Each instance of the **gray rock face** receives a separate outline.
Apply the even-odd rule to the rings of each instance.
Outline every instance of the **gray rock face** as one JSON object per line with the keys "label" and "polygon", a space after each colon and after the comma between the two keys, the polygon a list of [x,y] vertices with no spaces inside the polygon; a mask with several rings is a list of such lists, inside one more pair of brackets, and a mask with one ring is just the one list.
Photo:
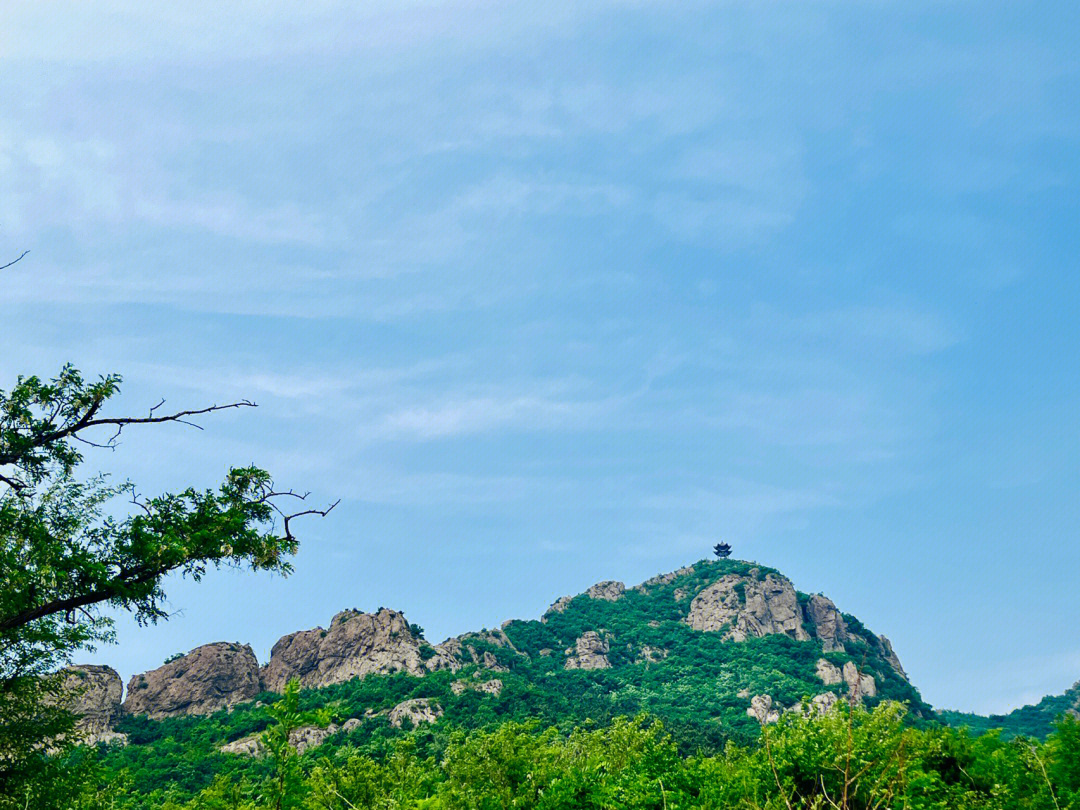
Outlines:
{"label": "gray rock face", "polygon": [[811,709],[820,715],[822,715],[832,711],[839,699],[837,695],[833,692],[825,692],[815,696],[811,701]]}
{"label": "gray rock face", "polygon": [[503,630],[499,629],[474,633],[468,633],[449,639],[435,646],[443,660],[454,663],[453,667],[440,665],[435,668],[458,668],[458,662],[478,664],[486,669],[501,672],[509,671],[507,667],[500,664],[495,655],[490,651],[482,648],[487,645],[518,652]]}
{"label": "gray rock face", "polygon": [[907,676],[896,653],[893,648],[889,639],[883,635],[879,635],[878,640],[882,654],[885,659],[896,672],[899,675],[907,681]]}
{"label": "gray rock face", "polygon": [[624,583],[616,581],[602,581],[591,586],[585,593],[589,598],[610,601],[616,601],[623,598],[626,589]]}
{"label": "gray rock face", "polygon": [[844,680],[840,669],[831,663],[824,659],[819,659],[816,663],[816,673],[825,685],[839,684]]}
{"label": "gray rock face", "polygon": [[496,696],[500,695],[503,688],[503,682],[499,679],[491,679],[486,681],[477,683],[464,680],[454,681],[451,685],[451,691],[456,695],[460,695],[467,691],[475,691]]}
{"label": "gray rock face", "polygon": [[113,731],[112,727],[120,716],[123,685],[119,675],[112,667],[96,665],[77,665],[61,670],[63,692],[70,702],[66,704],[78,718],[76,728],[84,742],[92,745],[100,742],[123,741],[127,736]]}
{"label": "gray rock face", "polygon": [[873,697],[877,695],[875,678],[871,674],[860,673],[856,665],[851,661],[847,662],[840,668],[824,659],[819,659],[816,663],[816,673],[825,685],[844,683],[847,687],[850,698],[855,702],[859,702],[865,697]]}
{"label": "gray rock face", "polygon": [[784,634],[796,640],[810,639],[802,625],[802,614],[793,585],[785,578],[769,573],[762,581],[753,576],[730,574],[724,576],[698,593],[692,601],[686,621],[694,629],[713,632],[727,628],[726,637],[740,642],[750,637],[761,637],[772,634]]}
{"label": "gray rock face", "polygon": [[154,719],[188,714],[205,715],[253,698],[261,691],[258,664],[250,646],[236,643],[220,642],[199,647],[191,652],[152,671],[135,676],[129,682],[123,709],[130,714],[144,714]]}
{"label": "gray rock face", "polygon": [[339,726],[332,724],[325,727],[312,725],[296,728],[289,734],[289,743],[302,755],[306,750],[319,746],[328,738],[339,731]]}
{"label": "gray rock face", "polygon": [[747,715],[753,717],[762,725],[774,723],[778,722],[780,718],[780,706],[774,707],[774,702],[771,696],[767,695],[758,695],[751,698],[751,705],[747,710]]}
{"label": "gray rock face", "polygon": [[657,575],[634,587],[633,590],[647,592],[654,587],[660,586],[671,583],[680,577],[691,573],[695,570],[695,566],[686,566],[675,571]]}
{"label": "gray rock face", "polygon": [[824,652],[835,652],[844,650],[844,642],[848,637],[847,626],[842,616],[832,600],[820,595],[812,595],[806,605],[806,619],[815,625],[817,637],[821,641]]}
{"label": "gray rock face", "polygon": [[849,661],[842,667],[842,676],[845,683],[848,687],[848,692],[854,702],[859,702],[863,697],[876,697],[876,682],[873,676],[868,674],[861,674],[855,664]]}
{"label": "gray rock face", "polygon": [[393,707],[389,714],[389,723],[399,729],[407,718],[414,726],[423,723],[434,723],[443,713],[441,709],[434,705],[429,698],[417,698],[402,702]]}
{"label": "gray rock face", "polygon": [[437,651],[425,660],[421,652],[423,642],[412,633],[403,614],[384,608],[374,614],[346,610],[334,617],[328,630],[317,628],[284,636],[273,647],[269,663],[262,670],[263,685],[268,690],[280,692],[288,681],[297,676],[304,688],[320,687],[343,682],[370,674],[386,674],[400,672],[421,675],[435,669],[456,667],[456,663]]}
{"label": "gray rock face", "polygon": [[590,670],[611,668],[611,664],[607,657],[610,648],[608,642],[595,631],[588,631],[576,640],[575,647],[567,650],[568,657],[565,663],[565,669],[575,669]]}
{"label": "gray rock face", "polygon": [[[296,749],[297,753],[302,754],[307,750],[319,746],[328,738],[340,730],[352,730],[360,721],[351,721],[356,724],[349,728],[348,721],[341,729],[333,723],[326,727],[314,726],[304,726],[294,729],[289,736],[289,743]],[[268,753],[260,735],[254,734],[223,745],[218,749],[223,753],[254,757],[262,757]]]}
{"label": "gray rock face", "polygon": [[575,597],[567,595],[559,598],[547,609],[542,620],[545,620],[551,614],[564,612]]}
{"label": "gray rock face", "polygon": [[245,737],[220,746],[219,750],[223,753],[232,754],[241,756],[260,757],[266,754],[265,746],[258,735],[254,735]]}

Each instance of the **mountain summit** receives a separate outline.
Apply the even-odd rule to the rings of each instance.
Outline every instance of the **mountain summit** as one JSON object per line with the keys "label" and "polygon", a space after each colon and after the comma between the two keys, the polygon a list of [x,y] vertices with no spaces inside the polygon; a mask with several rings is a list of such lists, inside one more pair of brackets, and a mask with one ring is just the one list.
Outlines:
{"label": "mountain summit", "polygon": [[96,708],[93,739],[116,738],[99,720],[107,716],[118,731],[140,729],[131,742],[146,737],[147,723],[234,710],[242,717],[263,692],[280,692],[291,678],[313,692],[313,703],[343,703],[343,733],[372,733],[378,726],[445,722],[474,727],[492,713],[560,724],[645,712],[658,716],[689,739],[714,740],[745,737],[783,712],[813,705],[825,710],[841,697],[874,703],[889,698],[907,702],[917,715],[930,712],[910,683],[888,639],[869,630],[823,595],[801,593],[778,571],[752,562],[729,560],[703,561],[630,587],[615,581],[600,582],[576,596],[557,599],[539,620],[510,620],[496,630],[486,629],[432,644],[401,613],[383,607],[373,614],[348,609],[335,615],[328,626],[282,636],[262,667],[249,646],[230,642],[209,643],[130,680],[121,708],[118,675],[99,667],[102,700],[83,698]]}

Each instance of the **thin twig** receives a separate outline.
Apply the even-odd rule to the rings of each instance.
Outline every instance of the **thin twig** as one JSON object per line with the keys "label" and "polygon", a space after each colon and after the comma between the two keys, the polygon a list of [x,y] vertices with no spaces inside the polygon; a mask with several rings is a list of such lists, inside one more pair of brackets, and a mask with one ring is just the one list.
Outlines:
{"label": "thin twig", "polygon": [[25,250],[22,254],[15,259],[3,265],[0,265],[0,271],[7,268],[17,263],[22,259],[31,251]]}

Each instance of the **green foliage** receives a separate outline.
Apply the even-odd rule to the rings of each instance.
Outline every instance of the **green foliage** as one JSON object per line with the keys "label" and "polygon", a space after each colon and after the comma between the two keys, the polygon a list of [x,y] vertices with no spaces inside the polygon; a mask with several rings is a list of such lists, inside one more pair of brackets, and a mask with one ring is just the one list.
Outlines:
{"label": "green foliage", "polygon": [[[884,703],[870,710],[841,703],[828,715],[789,713],[748,745],[730,744],[711,754],[684,755],[664,724],[643,716],[617,718],[603,725],[585,724],[567,730],[511,720],[487,729],[450,732],[437,754],[427,750],[426,731],[416,730],[382,747],[343,747],[297,757],[287,744],[287,729],[302,721],[302,695],[291,685],[273,711],[277,724],[265,735],[281,753],[264,776],[219,776],[186,801],[166,790],[153,797],[134,793],[121,782],[108,798],[114,807],[132,810],[259,810],[286,806],[306,810],[355,810],[359,808],[428,808],[442,810],[549,810],[579,808],[795,810],[897,808],[908,810],[1074,810],[1080,806],[1080,722],[1064,719],[1045,743],[1021,739],[1008,741],[993,733],[973,738],[967,732],[939,726],[913,727],[900,704]],[[88,781],[90,795],[100,782]]]}
{"label": "green foliage", "polygon": [[942,721],[959,728],[967,728],[977,735],[995,729],[1000,729],[1004,737],[1024,736],[1040,738],[1046,738],[1054,728],[1056,721],[1064,715],[1080,710],[1080,684],[1076,684],[1064,694],[1044,697],[1038,704],[1024,706],[1004,715],[999,714],[987,716],[951,711],[940,711],[936,714]]}
{"label": "green foliage", "polygon": [[[480,660],[489,652],[506,672],[488,672],[470,662],[456,673],[444,670],[417,677],[406,674],[374,675],[297,695],[301,712],[331,707],[340,716],[359,720],[349,734],[339,733],[299,759],[305,764],[318,759],[346,760],[359,752],[381,763],[407,739],[418,758],[443,759],[457,733],[493,732],[508,723],[552,729],[555,734],[570,735],[576,727],[608,727],[620,717],[644,715],[660,719],[673,746],[680,756],[717,755],[728,745],[754,746],[761,731],[756,721],[745,713],[750,700],[738,694],[768,694],[786,707],[825,690],[814,670],[822,655],[840,667],[852,657],[841,653],[823,653],[817,641],[799,642],[778,634],[736,643],[723,640],[722,634],[696,631],[683,622],[686,605],[676,599],[676,591],[695,593],[725,573],[748,573],[756,566],[737,560],[704,563],[667,583],[629,591],[617,601],[576,598],[564,612],[548,614],[545,621],[515,621],[503,629],[513,648],[500,643],[498,634],[472,634],[461,640]],[[219,753],[221,745],[263,731],[271,721],[258,704],[278,699],[265,693],[254,702],[204,718],[181,717],[158,721],[128,716],[117,729],[129,734],[130,746],[109,748],[103,755],[108,767],[128,773],[141,796],[180,790],[183,797],[212,785],[215,777],[246,778],[255,786],[268,775],[268,762]],[[930,711],[913,688],[871,652],[855,661],[877,680],[880,696],[867,704],[897,699],[909,705],[911,722],[924,722]],[[585,631],[602,627],[609,638],[611,668],[588,671],[564,669],[564,652]],[[415,698],[433,699],[445,712],[438,721],[410,731],[391,727],[385,713],[401,702]],[[468,687],[495,677],[503,683],[497,696]],[[642,652],[647,647],[667,654],[652,662]],[[432,656],[434,649],[423,643],[420,656]]]}
{"label": "green foliage", "polygon": [[[62,778],[48,775],[64,748],[71,724],[56,686],[45,675],[70,660],[72,653],[113,637],[111,619],[102,609],[131,612],[141,624],[165,618],[163,580],[171,572],[198,580],[210,566],[230,565],[286,573],[298,543],[289,528],[289,516],[277,504],[293,495],[276,491],[269,474],[255,466],[231,469],[218,490],[188,490],[144,499],[130,482],[111,487],[101,476],[78,477],[82,446],[114,448],[121,431],[129,425],[174,422],[243,403],[163,415],[153,409],[144,417],[105,416],[101,410],[120,389],[120,376],[110,375],[88,383],[69,365],[52,381],[20,376],[11,392],[0,391],[0,802],[62,783]],[[126,516],[116,498],[130,501]]]}

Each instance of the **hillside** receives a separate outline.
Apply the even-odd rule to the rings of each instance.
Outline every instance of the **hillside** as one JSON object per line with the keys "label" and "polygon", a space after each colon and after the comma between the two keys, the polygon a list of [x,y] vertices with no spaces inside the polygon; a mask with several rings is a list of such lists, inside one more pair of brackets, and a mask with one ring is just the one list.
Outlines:
{"label": "hillside", "polygon": [[142,793],[171,787],[185,795],[207,785],[217,773],[259,772],[266,767],[253,736],[270,722],[261,707],[292,678],[300,679],[304,708],[331,707],[335,721],[325,729],[307,729],[298,747],[325,753],[347,746],[376,753],[416,726],[419,750],[436,754],[445,747],[452,729],[490,728],[511,719],[569,730],[583,724],[608,724],[614,717],[647,713],[661,719],[683,752],[717,751],[728,741],[749,742],[761,726],[807,700],[826,709],[842,695],[871,706],[886,700],[906,701],[916,719],[932,713],[906,677],[887,639],[874,634],[823,596],[800,593],[780,572],[750,562],[707,560],[628,589],[618,582],[600,582],[581,595],[559,599],[539,620],[511,620],[497,630],[482,630],[432,645],[400,613],[383,608],[373,614],[343,611],[328,626],[286,635],[275,645],[269,661],[260,668],[249,646],[233,643],[209,644],[130,680],[122,708],[96,707],[93,716],[113,718],[107,737],[123,734],[126,745],[109,745],[106,766],[128,769]]}
{"label": "hillside", "polygon": [[945,722],[955,727],[968,729],[978,735],[994,729],[1000,729],[1003,737],[1025,736],[1043,739],[1053,731],[1055,721],[1067,713],[1080,717],[1080,681],[1062,694],[1045,697],[1036,704],[1023,706],[1009,713],[986,716],[954,711],[939,711],[938,716]]}

